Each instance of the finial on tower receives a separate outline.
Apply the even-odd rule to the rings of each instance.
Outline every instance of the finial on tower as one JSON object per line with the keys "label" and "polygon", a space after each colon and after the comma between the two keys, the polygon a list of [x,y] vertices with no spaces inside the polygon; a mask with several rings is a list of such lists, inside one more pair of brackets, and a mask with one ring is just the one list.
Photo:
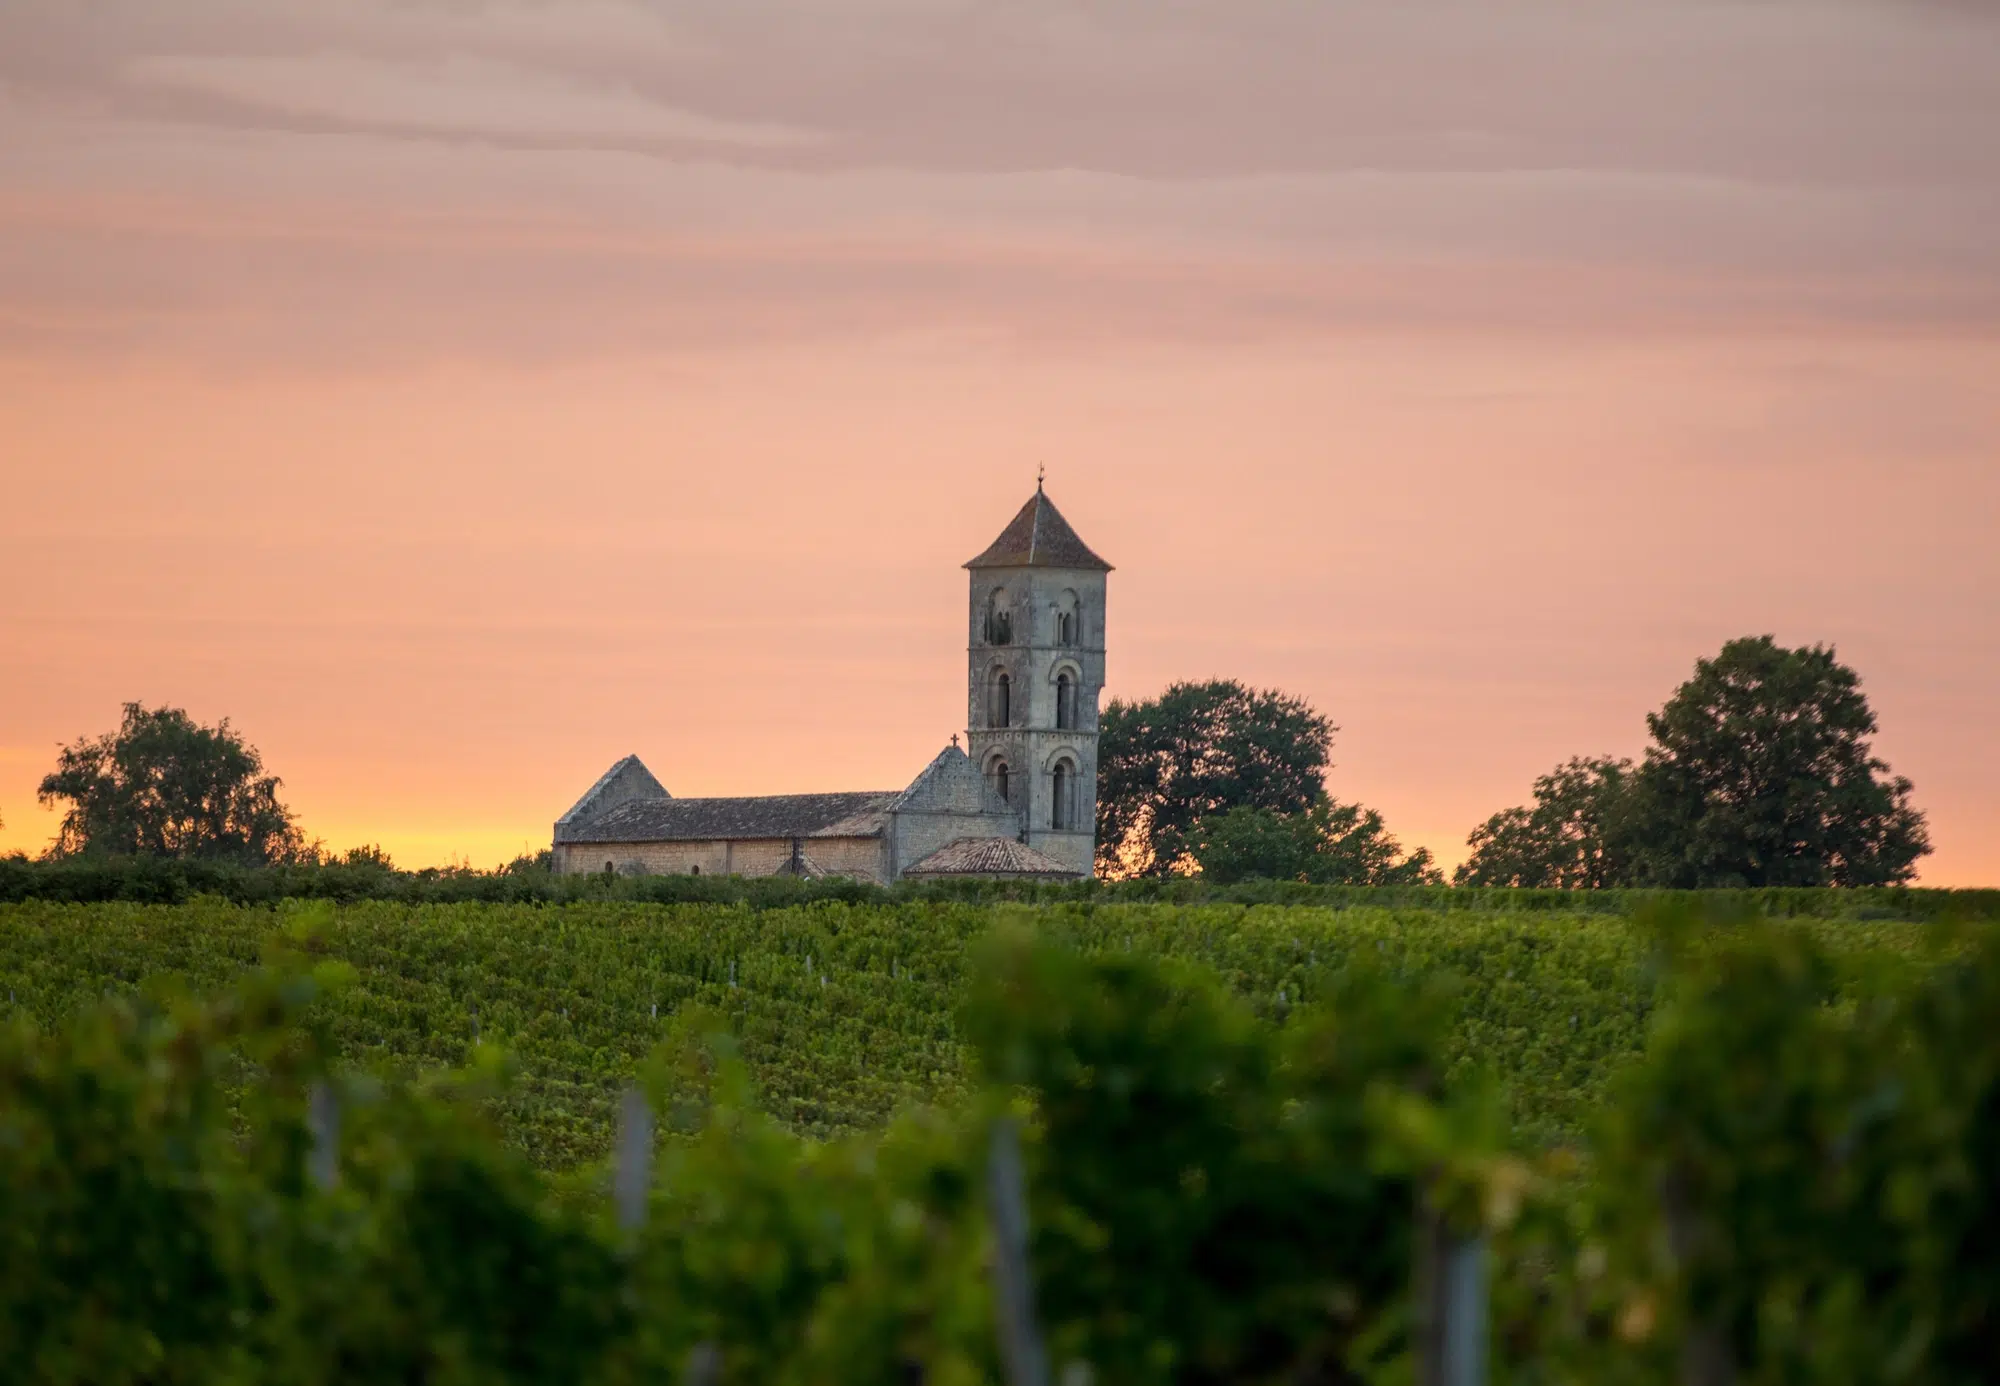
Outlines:
{"label": "finial on tower", "polygon": [[1037,481],[1037,490],[1039,494],[1043,489],[1043,482],[1045,475],[1045,464],[1038,462]]}

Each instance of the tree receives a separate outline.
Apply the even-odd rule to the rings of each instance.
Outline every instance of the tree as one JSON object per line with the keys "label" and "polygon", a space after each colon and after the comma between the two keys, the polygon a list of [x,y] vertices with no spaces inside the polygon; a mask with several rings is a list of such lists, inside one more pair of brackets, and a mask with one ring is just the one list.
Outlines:
{"label": "tree", "polygon": [[79,740],[61,751],[56,770],[41,781],[38,798],[46,807],[68,802],[51,855],[100,853],[233,861],[261,864],[291,859],[304,845],[291,813],[277,798],[280,779],[264,775],[261,758],[224,719],[214,727],[199,726],[183,709],[126,703],[119,731]]}
{"label": "tree", "polygon": [[1303,813],[1321,798],[1335,727],[1304,700],[1274,690],[1254,691],[1233,680],[1175,683],[1153,700],[1129,703],[1114,699],[1101,716],[1099,744],[1098,862],[1107,875],[1165,875],[1190,869],[1195,835],[1202,820],[1240,806],[1287,814]]}
{"label": "tree", "polygon": [[1514,807],[1495,814],[1467,837],[1472,856],[1453,873],[1456,885],[1567,888],[1600,888],[1628,883],[1633,862],[1633,763],[1628,759],[1577,757],[1534,781],[1534,807]]}
{"label": "tree", "polygon": [[1715,658],[1697,661],[1695,673],[1647,723],[1654,741],[1639,773],[1635,823],[1639,877],[1647,884],[1687,887],[1855,886],[1902,883],[1914,877],[1916,860],[1931,851],[1924,816],[1908,803],[1912,784],[1870,753],[1877,722],[1853,670],[1839,663],[1829,645],[1788,650],[1767,636],[1731,640]]}
{"label": "tree", "polygon": [[1368,885],[1423,885],[1444,883],[1427,849],[1419,848],[1405,856],[1397,839],[1388,833],[1380,812],[1324,798],[1305,811],[1286,814],[1241,805],[1204,820],[1193,852],[1204,877],[1223,884],[1249,879],[1293,880],[1321,884]]}

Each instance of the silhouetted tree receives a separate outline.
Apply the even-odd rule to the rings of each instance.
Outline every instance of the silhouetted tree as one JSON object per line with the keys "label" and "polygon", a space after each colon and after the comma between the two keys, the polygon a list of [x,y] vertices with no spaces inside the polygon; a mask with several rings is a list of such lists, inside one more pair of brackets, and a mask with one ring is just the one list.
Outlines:
{"label": "silhouetted tree", "polygon": [[1233,680],[1175,683],[1154,699],[1130,703],[1114,699],[1101,715],[1099,743],[1098,861],[1104,875],[1164,875],[1191,867],[1194,836],[1203,820],[1240,806],[1285,814],[1303,813],[1322,797],[1334,726],[1304,700],[1274,690],[1254,691]]}
{"label": "silhouetted tree", "polygon": [[1516,807],[1497,812],[1467,838],[1472,855],[1454,873],[1454,885],[1572,888],[1598,888],[1628,883],[1633,869],[1633,763],[1628,759],[1578,757],[1535,780],[1533,807]]}
{"label": "silhouetted tree", "polygon": [[1202,821],[1193,851],[1204,878],[1223,884],[1249,879],[1293,880],[1313,883],[1380,886],[1443,884],[1443,876],[1435,867],[1428,849],[1418,848],[1406,855],[1377,810],[1324,798],[1307,810],[1288,814],[1240,806]]}
{"label": "silhouetted tree", "polygon": [[1917,859],[1931,851],[1924,816],[1909,804],[1911,784],[1870,753],[1877,722],[1853,669],[1839,663],[1828,645],[1788,649],[1766,636],[1731,640],[1715,658],[1697,661],[1695,673],[1647,723],[1654,739],[1637,777],[1634,828],[1636,879],[1659,886],[1855,886],[1899,883],[1913,878]]}
{"label": "silhouetted tree", "polygon": [[1458,884],[1572,887],[1639,885],[1686,888],[1878,885],[1906,882],[1930,847],[1924,817],[1908,803],[1912,785],[1871,754],[1869,739],[1878,728],[1856,674],[1823,645],[1789,650],[1766,636],[1731,640],[1646,721],[1654,739],[1637,771],[1625,760],[1576,758],[1535,782],[1534,805],[1498,812],[1468,837],[1472,855],[1454,876]]}
{"label": "silhouetted tree", "polygon": [[57,769],[42,780],[38,796],[44,805],[68,804],[51,855],[98,853],[219,860],[263,864],[294,858],[303,845],[292,815],[278,799],[279,778],[264,775],[261,757],[224,720],[213,727],[200,726],[182,709],[126,703],[119,731],[80,739],[60,753]]}

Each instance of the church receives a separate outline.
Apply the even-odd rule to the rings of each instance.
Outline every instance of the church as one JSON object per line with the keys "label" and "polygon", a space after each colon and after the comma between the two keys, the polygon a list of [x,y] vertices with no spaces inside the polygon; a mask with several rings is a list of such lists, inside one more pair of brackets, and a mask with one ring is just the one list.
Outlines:
{"label": "church", "polygon": [[875,882],[975,877],[1050,880],[1081,879],[1094,871],[1099,700],[1104,678],[1106,586],[1111,567],[1085,544],[1038,485],[1035,493],[989,546],[969,563],[967,642],[968,712],[966,747],[956,737],[902,790],[854,791],[753,797],[675,798],[635,755],[616,762],[553,826],[553,863],[558,872],[840,876]]}

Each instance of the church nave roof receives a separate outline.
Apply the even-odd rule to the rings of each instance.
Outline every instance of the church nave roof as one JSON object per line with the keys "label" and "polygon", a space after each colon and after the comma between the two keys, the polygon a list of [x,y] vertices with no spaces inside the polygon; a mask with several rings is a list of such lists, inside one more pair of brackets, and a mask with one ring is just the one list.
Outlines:
{"label": "church nave roof", "polygon": [[585,822],[569,825],[561,840],[580,843],[752,840],[822,837],[867,837],[882,832],[884,813],[898,791],[868,791],[769,796],[653,799],[625,803]]}

